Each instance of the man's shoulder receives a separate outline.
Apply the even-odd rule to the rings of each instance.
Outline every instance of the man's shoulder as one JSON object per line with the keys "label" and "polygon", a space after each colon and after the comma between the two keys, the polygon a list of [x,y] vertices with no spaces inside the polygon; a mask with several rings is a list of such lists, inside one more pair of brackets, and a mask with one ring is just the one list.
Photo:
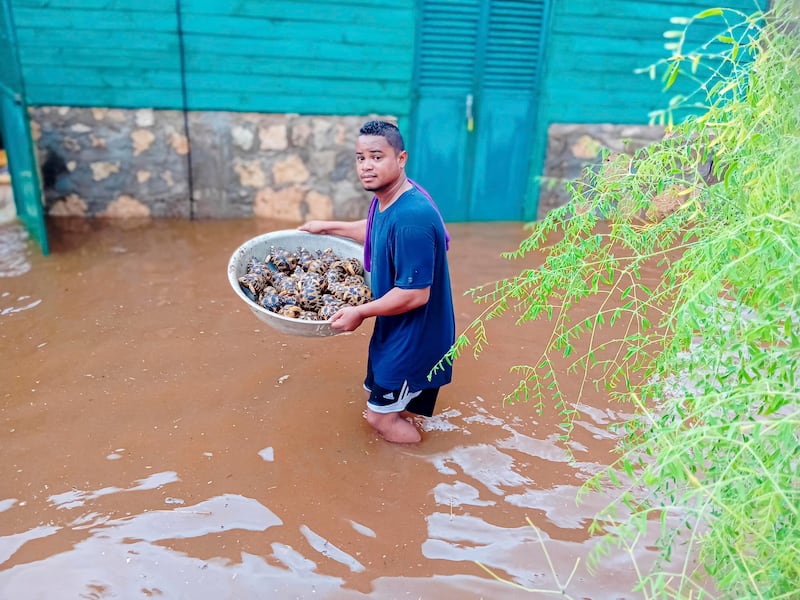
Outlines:
{"label": "man's shoulder", "polygon": [[403,210],[398,212],[408,213],[420,216],[435,215],[438,217],[435,207],[427,197],[419,190],[415,186],[403,193],[404,200],[401,204]]}

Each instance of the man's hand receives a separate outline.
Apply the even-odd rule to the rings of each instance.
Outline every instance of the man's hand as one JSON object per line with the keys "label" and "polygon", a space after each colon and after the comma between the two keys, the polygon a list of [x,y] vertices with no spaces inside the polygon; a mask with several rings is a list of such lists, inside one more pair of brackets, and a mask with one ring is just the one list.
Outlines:
{"label": "man's hand", "polygon": [[352,332],[360,326],[364,319],[357,307],[353,306],[345,306],[334,314],[331,319],[331,327],[335,330],[342,332]]}
{"label": "man's hand", "polygon": [[299,226],[298,230],[314,234],[320,234],[341,236],[349,238],[361,244],[364,244],[366,231],[366,218],[358,221],[341,221],[311,220]]}
{"label": "man's hand", "polygon": [[308,232],[314,234],[329,234],[328,228],[331,222],[319,220],[313,220],[309,221],[298,227],[299,230]]}

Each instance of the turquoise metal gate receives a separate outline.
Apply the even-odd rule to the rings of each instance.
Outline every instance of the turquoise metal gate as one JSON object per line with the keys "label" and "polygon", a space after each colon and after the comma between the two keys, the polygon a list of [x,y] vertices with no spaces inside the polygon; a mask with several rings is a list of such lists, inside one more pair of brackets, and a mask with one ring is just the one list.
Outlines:
{"label": "turquoise metal gate", "polygon": [[536,214],[524,206],[531,165],[532,148],[538,137],[536,129],[542,58],[549,0],[466,0],[456,3],[445,0],[423,0],[419,15],[415,86],[415,104],[412,116],[409,174],[430,191],[447,219],[453,221],[480,221],[523,220],[527,214]]}
{"label": "turquoise metal gate", "polygon": [[0,127],[8,159],[8,163],[17,214],[41,248],[44,254],[50,253],[45,223],[40,180],[30,126],[14,36],[13,17],[9,3],[4,0],[0,4]]}

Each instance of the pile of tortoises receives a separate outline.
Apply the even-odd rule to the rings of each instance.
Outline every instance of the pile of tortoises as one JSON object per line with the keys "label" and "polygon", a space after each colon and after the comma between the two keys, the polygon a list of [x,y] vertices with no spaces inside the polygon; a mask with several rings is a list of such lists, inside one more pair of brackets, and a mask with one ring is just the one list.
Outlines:
{"label": "pile of tortoises", "polygon": [[350,257],[342,258],[331,249],[311,251],[303,248],[291,252],[285,248],[272,246],[263,261],[254,256],[247,260],[245,274],[237,279],[240,286],[249,299],[265,309],[287,317],[308,320],[328,320],[342,307],[348,305],[359,305],[372,300],[370,288],[365,282],[363,264],[356,258]]}

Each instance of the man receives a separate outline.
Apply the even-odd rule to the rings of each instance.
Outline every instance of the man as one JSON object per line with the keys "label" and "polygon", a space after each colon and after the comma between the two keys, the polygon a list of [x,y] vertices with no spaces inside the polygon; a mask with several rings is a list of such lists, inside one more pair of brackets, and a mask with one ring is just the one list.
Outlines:
{"label": "man", "polygon": [[344,307],[332,317],[332,327],[341,332],[354,331],[366,319],[375,317],[374,331],[370,341],[365,387],[369,393],[367,419],[370,425],[389,442],[414,443],[422,439],[414,423],[404,416],[406,412],[432,417],[439,388],[451,381],[452,367],[446,364],[428,379],[429,372],[454,343],[455,325],[447,253],[448,236],[441,217],[429,196],[406,177],[405,168],[407,157],[402,137],[396,125],[383,121],[368,121],[360,129],[356,147],[357,173],[365,189],[376,194],[368,218],[356,222],[334,221],[310,221],[301,226],[301,230],[313,233],[345,236],[365,245],[365,264],[370,269],[373,300],[363,305]]}

